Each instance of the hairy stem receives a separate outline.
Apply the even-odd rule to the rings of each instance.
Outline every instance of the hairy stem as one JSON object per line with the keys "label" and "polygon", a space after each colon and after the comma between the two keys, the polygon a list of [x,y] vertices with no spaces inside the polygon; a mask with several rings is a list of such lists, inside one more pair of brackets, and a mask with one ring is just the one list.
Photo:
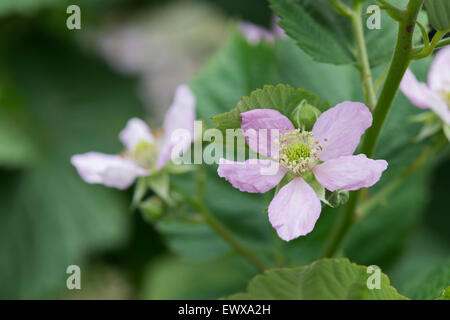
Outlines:
{"label": "hairy stem", "polygon": [[361,80],[366,103],[370,109],[374,108],[376,104],[376,96],[373,83],[371,69],[364,37],[363,25],[361,16],[362,14],[362,2],[355,0],[353,10],[351,17],[350,17],[352,24],[353,31],[358,48],[357,52],[358,56],[358,65],[360,72]]}
{"label": "hairy stem", "polygon": [[254,267],[261,271],[267,269],[265,263],[256,256],[251,249],[248,248],[243,244],[219,221],[213,216],[203,203],[203,199],[206,177],[206,173],[203,166],[197,168],[197,184],[196,197],[192,197],[182,191],[175,188],[178,193],[197,210],[202,218],[202,222],[207,223],[212,230],[223,239],[242,256],[248,260]]}
{"label": "hairy stem", "polygon": [[[408,67],[411,60],[411,53],[413,50],[413,34],[418,14],[422,6],[424,0],[410,0],[408,4],[405,19],[399,22],[398,38],[394,54],[385,83],[373,113],[373,125],[366,133],[362,144],[361,151],[369,157],[373,156],[376,144],[387,115],[392,105],[403,77]],[[325,245],[323,256],[328,257],[333,256],[340,247],[347,233],[355,219],[357,205],[363,189],[351,192],[349,201],[340,214],[336,223]]]}
{"label": "hairy stem", "polygon": [[423,3],[423,0],[410,0],[407,9],[407,15],[405,20],[400,22],[397,42],[394,54],[385,83],[373,114],[373,125],[368,129],[363,142],[361,152],[365,154],[369,157],[373,156],[376,144],[387,115],[392,105],[394,99],[397,93],[402,79],[411,61],[411,53],[413,49],[413,35],[418,13]]}

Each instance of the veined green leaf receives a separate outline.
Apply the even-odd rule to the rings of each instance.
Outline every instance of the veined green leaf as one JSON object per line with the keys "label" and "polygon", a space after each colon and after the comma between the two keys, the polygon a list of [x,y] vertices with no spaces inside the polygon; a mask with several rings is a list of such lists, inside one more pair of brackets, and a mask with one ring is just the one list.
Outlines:
{"label": "veined green leaf", "polygon": [[[327,299],[338,300],[402,300],[406,298],[398,293],[390,284],[389,278],[383,273],[368,269],[368,267],[357,265],[351,262],[347,259],[321,259],[309,265],[295,268],[285,268],[269,270],[257,276],[250,281],[247,288],[247,292],[230,296],[228,299],[263,300],[270,299],[281,300],[323,300]],[[373,289],[369,289],[369,284],[372,284],[372,279],[379,276],[379,288],[370,286]],[[374,280],[373,284],[378,286]]]}

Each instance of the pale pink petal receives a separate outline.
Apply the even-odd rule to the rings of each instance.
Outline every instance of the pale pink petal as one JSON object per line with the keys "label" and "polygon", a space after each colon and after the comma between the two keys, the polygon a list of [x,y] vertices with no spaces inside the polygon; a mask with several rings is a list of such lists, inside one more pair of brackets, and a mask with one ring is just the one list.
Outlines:
{"label": "pale pink petal", "polygon": [[439,51],[436,55],[431,66],[428,76],[428,83],[431,89],[436,92],[450,92],[450,46],[447,46]]}
{"label": "pale pink petal", "polygon": [[112,155],[93,152],[87,152],[89,153],[75,155],[71,157],[71,163],[74,165],[82,179],[88,183],[93,184],[102,184],[106,186],[121,189],[125,189],[132,185],[137,176],[144,176],[149,174],[148,170],[141,168],[131,161],[123,158],[118,155]]}
{"label": "pale pink petal", "polygon": [[326,161],[325,163],[315,166],[312,170],[319,183],[327,189],[333,192],[340,189],[351,190],[357,190],[364,187],[369,187],[375,184],[380,179],[382,172],[389,166],[385,160],[375,160],[367,158],[363,153],[355,156],[346,156]]}
{"label": "pale pink petal", "polygon": [[120,140],[124,145],[128,151],[133,152],[136,147],[139,143],[144,142],[150,143],[154,142],[154,138],[148,126],[145,122],[140,119],[136,118],[131,118],[127,123],[125,128],[120,132],[119,137]]}
{"label": "pale pink petal", "polygon": [[[276,156],[277,149],[274,144],[274,140],[279,139],[279,135],[295,129],[294,125],[292,123],[286,116],[282,115],[279,111],[271,109],[255,109],[240,114],[242,118],[241,127],[242,130],[246,136],[247,143],[252,150],[264,156]],[[277,135],[273,135],[271,131],[273,129],[279,130]],[[257,135],[250,135],[249,132],[255,132]]]}
{"label": "pale pink petal", "polygon": [[337,105],[321,114],[314,125],[312,130],[315,139],[319,142],[323,149],[318,154],[319,158],[324,161],[342,156],[352,155],[356,149],[365,130],[371,126],[372,122],[372,115],[368,108],[363,103],[346,101]]}
{"label": "pale pink petal", "polygon": [[261,27],[251,23],[247,22],[242,22],[240,25],[241,32],[249,43],[254,45],[259,43],[261,40],[265,40],[270,43],[274,43],[275,39],[274,35],[269,31]]}
{"label": "pale pink petal", "polygon": [[424,91],[424,96],[427,100],[429,104],[430,109],[434,111],[446,124],[450,124],[450,111],[449,107],[443,99],[435,92],[428,89]]}
{"label": "pale pink petal", "polygon": [[272,33],[276,36],[281,37],[285,37],[286,35],[284,30],[280,27],[278,23],[280,19],[277,15],[273,14],[272,15]]}
{"label": "pale pink petal", "polygon": [[[277,162],[265,159],[253,159],[242,162],[237,162],[221,159],[219,164],[218,173],[219,176],[225,179],[232,184],[232,186],[244,192],[255,193],[265,193],[278,185],[286,173],[285,169],[279,166]],[[274,169],[269,174],[269,167]]]}
{"label": "pale pink petal", "polygon": [[320,215],[321,209],[321,203],[314,190],[300,176],[296,178],[280,189],[271,202],[268,209],[270,223],[276,229],[277,233],[281,239],[288,241],[307,234],[312,231]]}
{"label": "pale pink petal", "polygon": [[424,95],[424,91],[428,90],[427,84],[418,81],[413,73],[408,69],[405,74],[402,80],[400,85],[400,89],[403,93],[411,102],[411,103],[420,108],[425,109],[429,109],[429,104],[427,100]]}
{"label": "pale pink petal", "polygon": [[[157,168],[161,169],[167,162],[171,160],[171,154],[173,149],[177,144],[182,143],[183,145],[181,149],[185,151],[189,148],[194,138],[194,132],[195,110],[196,98],[194,94],[187,85],[181,85],[176,88],[173,102],[166,115],[164,122],[164,136],[162,145],[157,164]],[[177,129],[184,129],[188,135],[189,133],[192,139],[172,139],[172,135]]]}

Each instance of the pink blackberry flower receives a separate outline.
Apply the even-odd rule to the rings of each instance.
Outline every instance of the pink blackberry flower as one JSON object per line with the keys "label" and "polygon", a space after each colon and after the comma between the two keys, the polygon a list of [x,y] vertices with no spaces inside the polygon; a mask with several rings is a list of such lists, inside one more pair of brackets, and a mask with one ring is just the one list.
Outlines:
{"label": "pink blackberry flower", "polygon": [[184,129],[189,131],[192,138],[194,137],[195,104],[197,99],[187,85],[181,85],[176,90],[173,103],[166,115],[163,126],[164,134],[161,138],[152,134],[145,121],[135,118],[130,119],[125,128],[119,133],[119,138],[125,147],[125,151],[120,155],[114,155],[92,152],[72,156],[71,161],[84,181],[93,184],[99,184],[120,189],[125,189],[131,186],[137,177],[149,175],[163,168],[171,159],[172,150],[176,147],[185,151],[190,147],[192,140],[172,141],[172,133],[178,129]]}
{"label": "pink blackberry flower", "polygon": [[[364,104],[355,102],[343,102],[321,114],[314,125],[311,132],[297,130],[290,120],[279,112],[272,109],[257,109],[242,113],[241,129],[244,133],[253,132],[270,132],[269,136],[259,135],[260,140],[262,136],[268,141],[259,141],[246,137],[250,148],[268,159],[251,159],[244,162],[237,162],[221,159],[218,170],[219,176],[224,178],[236,188],[244,192],[257,193],[264,193],[276,187],[288,173],[294,178],[277,192],[268,208],[269,220],[281,239],[288,241],[310,233],[313,229],[321,211],[321,202],[313,188],[303,179],[312,173],[317,181],[325,188],[331,191],[342,190],[355,190],[374,185],[380,178],[382,173],[387,167],[387,161],[369,159],[363,154],[353,155],[363,133],[372,123],[372,114]],[[267,174],[267,167],[277,167],[275,171]]]}
{"label": "pink blackberry flower", "polygon": [[422,109],[430,109],[440,117],[445,124],[450,125],[450,46],[449,46],[439,51],[434,59],[428,74],[428,84],[423,83],[418,81],[412,72],[408,69],[401,83],[400,88],[404,95],[416,106]]}

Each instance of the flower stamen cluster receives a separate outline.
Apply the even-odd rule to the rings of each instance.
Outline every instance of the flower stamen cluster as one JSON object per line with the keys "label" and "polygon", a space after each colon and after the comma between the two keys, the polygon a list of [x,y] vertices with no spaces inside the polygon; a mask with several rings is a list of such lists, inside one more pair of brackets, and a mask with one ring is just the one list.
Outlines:
{"label": "flower stamen cluster", "polygon": [[131,157],[138,165],[144,168],[150,169],[155,167],[157,162],[158,154],[158,150],[155,142],[151,143],[150,142],[142,141],[136,146],[134,151],[130,154],[127,154],[127,156]]}
{"label": "flower stamen cluster", "polygon": [[295,129],[280,136],[279,147],[280,156],[279,159],[279,163],[294,174],[299,175],[309,170],[317,164],[320,160],[318,157],[318,153],[322,148],[319,143],[314,137],[313,132],[302,131],[299,129]]}

